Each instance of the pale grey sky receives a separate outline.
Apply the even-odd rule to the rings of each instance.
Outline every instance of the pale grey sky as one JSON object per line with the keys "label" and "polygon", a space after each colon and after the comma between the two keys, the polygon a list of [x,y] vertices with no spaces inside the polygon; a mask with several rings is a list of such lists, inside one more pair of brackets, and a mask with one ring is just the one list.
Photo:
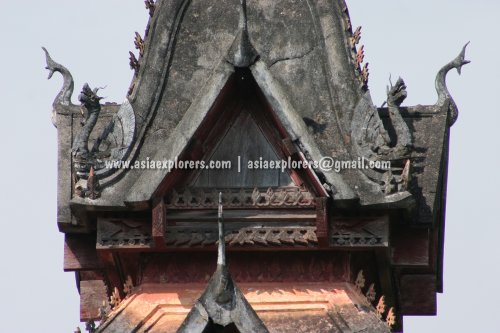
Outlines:
{"label": "pale grey sky", "polygon": [[[0,221],[4,235],[0,244],[0,304],[1,332],[72,332],[79,323],[79,300],[73,273],[62,273],[63,239],[56,226],[56,130],[50,122],[51,104],[62,82],[59,76],[48,82],[41,46],[47,46],[55,59],[72,70],[77,90],[86,82],[94,86],[108,86],[103,92],[108,101],[122,102],[132,76],[128,66],[128,51],[133,49],[133,31],[143,32],[147,21],[147,14],[142,0],[102,0],[70,1],[66,0],[20,1],[0,0],[0,26],[1,36],[0,69],[0,145],[1,149],[0,166]],[[498,332],[497,316],[500,294],[500,252],[497,248],[500,226],[496,208],[500,205],[498,166],[500,162],[496,136],[499,132],[500,114],[498,103],[500,70],[496,59],[500,50],[497,41],[500,30],[500,0],[377,0],[348,0],[353,26],[363,25],[362,44],[365,44],[366,61],[370,63],[370,86],[375,103],[379,105],[384,101],[389,75],[403,77],[407,83],[409,96],[405,105],[430,104],[435,102],[434,77],[440,67],[455,57],[465,42],[471,41],[467,57],[473,63],[463,68],[462,78],[454,72],[449,75],[449,86],[460,109],[459,119],[452,129],[446,227],[445,260],[445,292],[438,297],[438,317],[405,318],[405,332]]]}

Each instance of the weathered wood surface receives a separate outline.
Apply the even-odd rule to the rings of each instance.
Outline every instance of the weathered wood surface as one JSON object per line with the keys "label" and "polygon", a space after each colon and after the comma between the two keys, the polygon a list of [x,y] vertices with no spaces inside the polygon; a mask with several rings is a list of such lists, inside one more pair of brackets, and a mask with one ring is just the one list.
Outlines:
{"label": "weathered wood surface", "polygon": [[74,235],[67,234],[65,237],[64,248],[64,271],[94,270],[99,269],[100,265],[98,259],[96,249],[96,239],[94,235],[84,235],[80,234]]}

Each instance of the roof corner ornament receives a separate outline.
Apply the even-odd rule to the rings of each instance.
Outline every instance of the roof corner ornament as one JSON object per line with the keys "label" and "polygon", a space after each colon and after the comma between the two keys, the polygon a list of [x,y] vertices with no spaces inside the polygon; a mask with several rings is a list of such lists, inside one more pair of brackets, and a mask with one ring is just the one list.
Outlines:
{"label": "roof corner ornament", "polygon": [[57,127],[56,116],[56,110],[55,110],[58,105],[68,106],[72,105],[71,99],[74,89],[74,81],[72,76],[69,70],[65,67],[54,61],[45,47],[42,47],[46,57],[46,68],[49,72],[48,79],[51,79],[55,72],[59,72],[63,77],[63,85],[60,91],[53,102],[53,106],[52,121],[55,127]]}
{"label": "roof corner ornament", "polygon": [[153,17],[156,7],[156,4],[154,0],[145,0],[144,3],[146,8],[149,12],[150,17]]}
{"label": "roof corner ornament", "polygon": [[436,106],[442,108],[446,108],[446,112],[448,113],[448,126],[451,127],[455,123],[458,118],[459,113],[458,108],[451,95],[448,89],[446,82],[446,78],[449,71],[455,68],[460,76],[462,67],[470,63],[470,61],[465,59],[466,49],[470,42],[469,42],[464,45],[460,54],[452,61],[441,68],[436,77],[435,83],[438,96],[438,100]]}
{"label": "roof corner ornament", "polygon": [[89,139],[98,121],[101,111],[102,106],[99,102],[103,99],[96,94],[100,88],[91,89],[89,85],[85,83],[79,96],[79,100],[82,105],[82,114],[85,118],[82,122],[82,127],[75,137],[72,145],[73,165],[73,169],[75,174],[74,185],[75,194],[80,197],[95,200],[101,197],[101,189],[107,186],[107,182],[100,183],[100,180],[111,175],[120,170],[118,167],[114,168],[110,168],[106,166],[107,162],[117,162],[125,160],[130,152],[135,138],[135,115],[131,105],[127,100],[122,104],[111,120],[104,128],[98,137],[93,143],[92,147],[89,146]]}
{"label": "roof corner ornament", "polygon": [[391,169],[365,169],[361,171],[371,180],[378,184],[382,192],[386,195],[407,191],[409,185],[410,175],[410,165],[409,156],[411,153],[413,145],[413,140],[411,132],[401,114],[401,105],[407,96],[406,85],[403,79],[399,78],[393,86],[392,81],[387,88],[387,104],[389,121],[394,131],[394,135],[390,135],[388,130],[386,129],[377,109],[372,103],[368,95],[361,100],[356,110],[352,125],[352,133],[355,139],[353,142],[355,150],[359,156],[371,161],[391,162]]}
{"label": "roof corner ornament", "polygon": [[248,31],[248,24],[247,11],[246,0],[240,0],[241,9],[240,10],[239,31],[229,50],[227,57],[226,56],[227,61],[234,65],[236,67],[248,67],[255,63],[259,56],[257,52],[251,42]]}
{"label": "roof corner ornament", "polygon": [[140,64],[139,61],[135,55],[132,51],[129,51],[129,61],[130,69],[134,71],[134,75],[137,76],[140,68]]}
{"label": "roof corner ornament", "polygon": [[89,157],[89,152],[88,143],[90,135],[96,124],[101,110],[100,100],[103,98],[97,95],[99,88],[91,89],[89,85],[85,83],[79,96],[79,100],[82,104],[82,108],[86,109],[87,111],[86,117],[82,123],[83,127],[74,140],[72,149],[75,160],[87,160]]}

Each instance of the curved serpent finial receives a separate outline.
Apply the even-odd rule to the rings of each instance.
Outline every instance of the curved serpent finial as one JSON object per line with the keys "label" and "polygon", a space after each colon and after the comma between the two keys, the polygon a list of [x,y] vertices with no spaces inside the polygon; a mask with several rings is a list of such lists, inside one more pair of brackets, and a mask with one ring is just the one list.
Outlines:
{"label": "curved serpent finial", "polygon": [[407,124],[402,117],[400,107],[407,96],[406,85],[403,79],[400,77],[395,84],[387,88],[387,102],[390,118],[395,131],[397,140],[389,153],[398,157],[407,154],[411,147],[412,143],[412,136]]}
{"label": "curved serpent finial", "polygon": [[471,62],[465,59],[466,48],[469,44],[468,42],[463,48],[460,54],[452,61],[443,67],[441,69],[437,74],[435,83],[438,96],[438,100],[436,105],[442,107],[448,103],[449,120],[448,124],[450,127],[454,124],[458,117],[458,109],[448,89],[446,82],[446,78],[449,71],[455,68],[460,76],[461,72],[461,68],[465,65]]}
{"label": "curved serpent finial", "polygon": [[89,154],[88,143],[90,135],[96,124],[101,110],[100,101],[103,97],[96,96],[99,88],[91,89],[87,83],[83,87],[81,94],[79,95],[79,99],[83,106],[87,111],[87,116],[84,123],[84,126],[75,138],[72,149],[76,160],[81,159],[87,159]]}
{"label": "curved serpent finial", "polygon": [[59,72],[63,77],[64,82],[62,87],[59,93],[54,101],[54,105],[59,104],[67,106],[72,104],[71,99],[73,93],[74,87],[74,81],[72,76],[69,70],[65,67],[54,61],[45,47],[42,47],[43,51],[45,52],[47,65],[46,69],[50,70],[49,71],[48,79],[51,79],[55,72]]}

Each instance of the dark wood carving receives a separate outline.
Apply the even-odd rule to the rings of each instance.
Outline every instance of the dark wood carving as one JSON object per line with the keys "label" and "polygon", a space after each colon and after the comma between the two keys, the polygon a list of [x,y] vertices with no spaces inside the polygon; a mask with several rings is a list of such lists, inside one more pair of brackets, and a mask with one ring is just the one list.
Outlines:
{"label": "dark wood carving", "polygon": [[[349,273],[348,262],[349,254],[342,252],[337,253],[317,252],[277,252],[273,251],[264,253],[234,252],[227,252],[227,258],[232,278],[238,283],[247,282],[303,282],[346,281]],[[146,262],[142,270],[142,283],[206,283],[216,267],[216,256],[214,252],[206,253],[199,252],[196,256],[188,253],[162,254],[156,255]]]}
{"label": "dark wood carving", "polygon": [[[318,243],[318,239],[316,235],[316,227],[246,227],[235,229],[228,224],[225,239],[227,245],[236,247],[243,246],[257,247],[262,246],[279,246],[283,247],[304,246],[313,246]],[[215,227],[168,227],[166,234],[166,244],[170,246],[177,246],[190,247],[210,245],[216,244],[217,236],[217,229]]]}
{"label": "dark wood carving", "polygon": [[151,225],[145,221],[130,219],[115,219],[99,218],[97,224],[97,249],[104,249],[118,247],[122,248],[126,247],[135,248],[149,248],[152,243]]}
{"label": "dark wood carving", "polygon": [[387,217],[376,217],[372,218],[344,219],[335,219],[332,224],[331,241],[331,245],[335,247],[371,247],[373,246],[388,247],[389,232],[389,221]]}
{"label": "dark wood carving", "polygon": [[160,247],[164,246],[165,240],[164,242],[166,223],[166,207],[164,201],[160,200],[153,208],[152,217],[152,235],[154,242],[155,246]]}
{"label": "dark wood carving", "polygon": [[223,204],[226,209],[231,208],[253,208],[268,207],[272,208],[285,207],[314,207],[316,202],[314,196],[309,192],[296,187],[283,187],[281,188],[255,188],[251,189],[247,188],[235,189],[213,189],[191,188],[178,192],[174,190],[166,197],[166,204],[167,208],[177,209],[184,208],[217,208],[218,198],[218,194],[222,191],[222,196]]}

